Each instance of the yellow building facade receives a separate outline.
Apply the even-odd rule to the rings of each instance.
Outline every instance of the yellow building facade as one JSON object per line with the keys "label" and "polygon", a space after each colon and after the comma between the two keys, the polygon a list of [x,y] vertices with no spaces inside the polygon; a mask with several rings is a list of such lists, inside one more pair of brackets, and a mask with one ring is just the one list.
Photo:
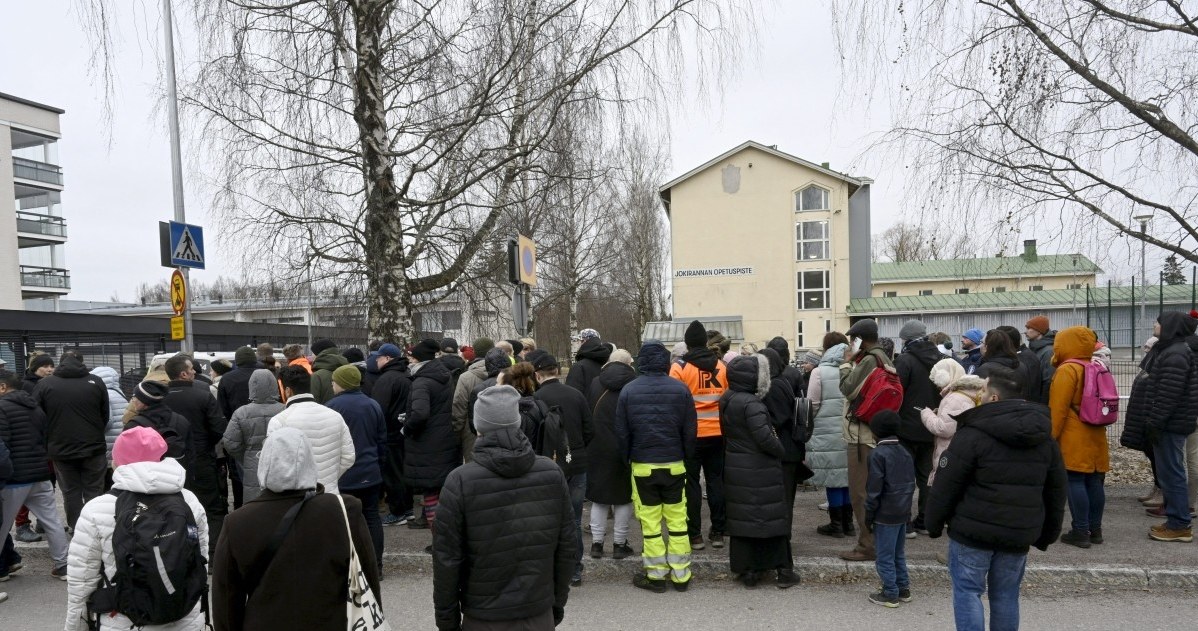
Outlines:
{"label": "yellow building facade", "polygon": [[872,179],[844,175],[751,140],[701,165],[661,187],[660,192],[669,217],[672,261],[672,311],[675,322],[693,319],[741,319],[744,341],[761,345],[777,335],[786,338],[794,349],[819,347],[826,330],[844,330],[849,326],[848,307],[850,299],[870,296],[869,192]]}

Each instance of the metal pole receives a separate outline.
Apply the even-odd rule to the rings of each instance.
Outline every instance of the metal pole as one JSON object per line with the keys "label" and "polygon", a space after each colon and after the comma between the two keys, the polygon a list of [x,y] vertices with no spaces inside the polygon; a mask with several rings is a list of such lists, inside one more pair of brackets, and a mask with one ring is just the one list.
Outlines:
{"label": "metal pole", "polygon": [[[177,92],[173,43],[173,21],[171,0],[163,0],[163,13],[168,97],[167,102],[171,156],[173,200],[175,221],[185,224],[184,194],[178,119]],[[186,285],[188,289],[183,311],[185,337],[181,344],[181,353],[192,353],[194,349],[192,325],[192,315],[190,310],[191,290],[188,267],[180,267]]]}
{"label": "metal pole", "polygon": [[1164,311],[1164,289],[1163,270],[1159,273],[1158,296],[1158,318]]}
{"label": "metal pole", "polygon": [[[1142,322],[1146,322],[1147,279],[1146,272],[1146,242],[1145,240],[1147,228],[1147,221],[1142,219],[1140,220],[1141,233],[1141,277],[1144,290],[1140,305],[1141,307],[1140,317]],[[1132,326],[1133,336],[1132,342],[1133,348],[1136,346],[1137,337],[1134,332],[1136,327]],[[1134,350],[1133,352],[1133,360],[1134,358]]]}
{"label": "metal pole", "polygon": [[1192,271],[1191,298],[1191,310],[1198,309],[1198,266],[1193,266]]}
{"label": "metal pole", "polygon": [[1107,316],[1106,320],[1107,326],[1107,338],[1110,344],[1114,345],[1113,330],[1113,310],[1111,293],[1112,295],[1112,281],[1108,279],[1107,306]]}
{"label": "metal pole", "polygon": [[[1091,328],[1091,313],[1090,288],[1089,284],[1086,284],[1086,324],[1087,328]],[[1108,337],[1106,342],[1110,343],[1110,338]]]}
{"label": "metal pole", "polygon": [[1132,360],[1135,361],[1136,357],[1136,350],[1138,346],[1136,343],[1136,311],[1135,307],[1136,303],[1135,292],[1136,285],[1134,275],[1133,277],[1131,287],[1131,308],[1129,309],[1131,317],[1130,336],[1130,343],[1132,351]]}

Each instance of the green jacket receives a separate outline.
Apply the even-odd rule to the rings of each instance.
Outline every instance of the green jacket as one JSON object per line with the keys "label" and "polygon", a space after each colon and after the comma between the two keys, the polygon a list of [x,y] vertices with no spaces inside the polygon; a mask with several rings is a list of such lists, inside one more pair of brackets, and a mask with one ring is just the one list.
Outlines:
{"label": "green jacket", "polygon": [[880,347],[874,347],[858,360],[841,364],[840,369],[840,389],[845,397],[844,409],[845,413],[844,432],[845,441],[849,444],[863,444],[872,447],[876,446],[876,440],[868,425],[850,417],[850,411],[859,394],[868,376],[880,365],[892,371],[896,370],[892,361]]}
{"label": "green jacket", "polygon": [[332,373],[338,368],[348,364],[348,360],[341,354],[338,348],[334,347],[323,350],[316,356],[312,364],[311,392],[318,403],[324,404],[334,396],[332,385]]}

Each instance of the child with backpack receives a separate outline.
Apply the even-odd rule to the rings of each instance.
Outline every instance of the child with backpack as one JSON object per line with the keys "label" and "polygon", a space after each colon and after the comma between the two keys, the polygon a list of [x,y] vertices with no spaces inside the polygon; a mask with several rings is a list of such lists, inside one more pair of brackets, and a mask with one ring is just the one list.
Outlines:
{"label": "child with backpack", "polygon": [[875,536],[876,556],[875,567],[882,585],[881,591],[868,595],[869,602],[894,609],[902,602],[910,602],[911,597],[909,576],[905,558],[906,527],[911,513],[912,500],[916,486],[914,460],[906,448],[901,445],[897,436],[901,421],[897,413],[884,409],[874,416],[871,422],[871,429],[878,442],[869,459],[865,511],[865,523]]}
{"label": "child with backpack", "polygon": [[202,631],[206,623],[208,526],[204,509],[194,494],[183,488],[186,472],[176,459],[163,457],[167,451],[166,441],[153,429],[138,426],[125,430],[113,444],[113,490],[88,502],[82,509],[68,555],[68,592],[66,630],[87,630],[97,617],[99,629],[138,629],[161,631]]}

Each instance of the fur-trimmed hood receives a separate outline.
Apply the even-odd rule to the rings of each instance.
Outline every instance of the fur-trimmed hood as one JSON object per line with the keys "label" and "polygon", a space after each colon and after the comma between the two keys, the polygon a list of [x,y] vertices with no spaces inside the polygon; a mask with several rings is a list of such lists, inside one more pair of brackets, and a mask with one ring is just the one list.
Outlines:
{"label": "fur-trimmed hood", "polygon": [[728,365],[728,374],[729,390],[752,393],[759,399],[763,399],[769,391],[770,383],[769,359],[761,354],[743,355],[736,358]]}
{"label": "fur-trimmed hood", "polygon": [[950,394],[954,392],[961,392],[974,399],[986,388],[986,380],[975,375],[966,375],[961,377],[946,387],[942,389],[941,393],[942,397]]}

